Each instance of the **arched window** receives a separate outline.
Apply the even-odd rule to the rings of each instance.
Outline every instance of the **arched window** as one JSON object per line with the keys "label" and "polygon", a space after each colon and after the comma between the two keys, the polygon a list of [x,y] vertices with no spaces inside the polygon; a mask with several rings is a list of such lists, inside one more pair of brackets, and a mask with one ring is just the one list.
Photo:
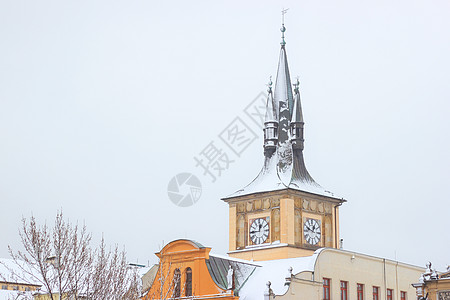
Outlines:
{"label": "arched window", "polygon": [[187,297],[192,296],[192,271],[190,267],[188,267],[185,272],[185,278],[186,282],[185,283],[185,296]]}
{"label": "arched window", "polygon": [[180,283],[181,279],[181,273],[179,269],[178,268],[174,270],[173,285],[173,298],[178,298],[180,297],[181,285]]}

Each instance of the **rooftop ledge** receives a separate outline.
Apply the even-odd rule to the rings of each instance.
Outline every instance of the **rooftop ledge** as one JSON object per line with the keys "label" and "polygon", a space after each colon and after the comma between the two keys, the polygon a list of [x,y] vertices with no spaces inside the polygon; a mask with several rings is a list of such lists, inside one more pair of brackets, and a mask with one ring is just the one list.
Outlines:
{"label": "rooftop ledge", "polygon": [[241,252],[257,250],[284,247],[288,246],[288,244],[286,243],[280,243],[279,241],[275,241],[275,242],[269,244],[255,245],[250,245],[245,247],[245,248],[237,250],[229,251],[228,254],[233,253],[237,253]]}

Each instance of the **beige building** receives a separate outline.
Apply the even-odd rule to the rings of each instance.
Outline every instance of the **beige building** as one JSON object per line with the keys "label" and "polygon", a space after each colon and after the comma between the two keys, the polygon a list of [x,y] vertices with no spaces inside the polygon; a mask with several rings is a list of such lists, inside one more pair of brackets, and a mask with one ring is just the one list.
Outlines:
{"label": "beige building", "polygon": [[411,300],[415,298],[415,291],[411,284],[423,270],[422,268],[394,261],[368,255],[335,249],[322,249],[316,257],[313,271],[302,271],[292,274],[289,287],[284,294],[276,298],[289,299],[353,299],[358,300],[369,299],[378,300],[382,299],[391,300]]}
{"label": "beige building", "polygon": [[328,248],[318,249],[312,256],[254,262],[257,266],[255,270],[238,292],[240,299],[251,300],[263,299],[268,300],[274,299],[285,300],[289,299],[304,300],[367,300],[415,300],[415,289],[411,285],[425,269],[419,267],[381,258],[343,250]]}

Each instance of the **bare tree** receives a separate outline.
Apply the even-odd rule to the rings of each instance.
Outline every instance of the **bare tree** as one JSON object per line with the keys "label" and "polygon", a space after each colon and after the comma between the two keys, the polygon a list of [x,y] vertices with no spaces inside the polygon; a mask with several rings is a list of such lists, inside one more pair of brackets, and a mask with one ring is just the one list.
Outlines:
{"label": "bare tree", "polygon": [[137,299],[140,295],[137,272],[129,267],[126,260],[126,254],[124,250],[120,251],[116,245],[114,250],[108,249],[103,238],[98,249],[90,248],[91,236],[87,231],[86,226],[79,227],[78,224],[73,225],[63,219],[63,213],[58,211],[54,226],[51,230],[44,224],[39,227],[33,215],[29,220],[22,218],[22,227],[19,232],[24,251],[15,251],[10,247],[8,247],[10,255],[17,267],[13,269],[5,265],[13,275],[25,282],[41,284],[45,293],[53,300],[60,299],[127,299]]}
{"label": "bare tree", "polygon": [[182,278],[182,274],[179,268],[174,268],[172,264],[170,256],[162,255],[159,259],[158,267],[158,271],[151,287],[144,299],[149,300],[149,299],[156,300],[163,300],[184,297],[185,290],[186,286],[186,282],[185,278]]}

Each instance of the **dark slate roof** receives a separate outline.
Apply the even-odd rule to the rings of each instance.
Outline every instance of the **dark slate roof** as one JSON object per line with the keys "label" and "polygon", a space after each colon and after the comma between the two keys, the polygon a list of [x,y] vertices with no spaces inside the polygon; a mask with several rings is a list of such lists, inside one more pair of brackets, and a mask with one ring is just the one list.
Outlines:
{"label": "dark slate roof", "polygon": [[209,259],[206,260],[206,264],[209,272],[212,278],[217,285],[221,288],[227,290],[227,276],[230,264],[232,266],[234,273],[235,288],[234,291],[236,295],[238,292],[255,270],[255,269],[261,267],[255,264],[247,263],[232,259],[233,258],[227,258],[216,256],[210,254]]}

